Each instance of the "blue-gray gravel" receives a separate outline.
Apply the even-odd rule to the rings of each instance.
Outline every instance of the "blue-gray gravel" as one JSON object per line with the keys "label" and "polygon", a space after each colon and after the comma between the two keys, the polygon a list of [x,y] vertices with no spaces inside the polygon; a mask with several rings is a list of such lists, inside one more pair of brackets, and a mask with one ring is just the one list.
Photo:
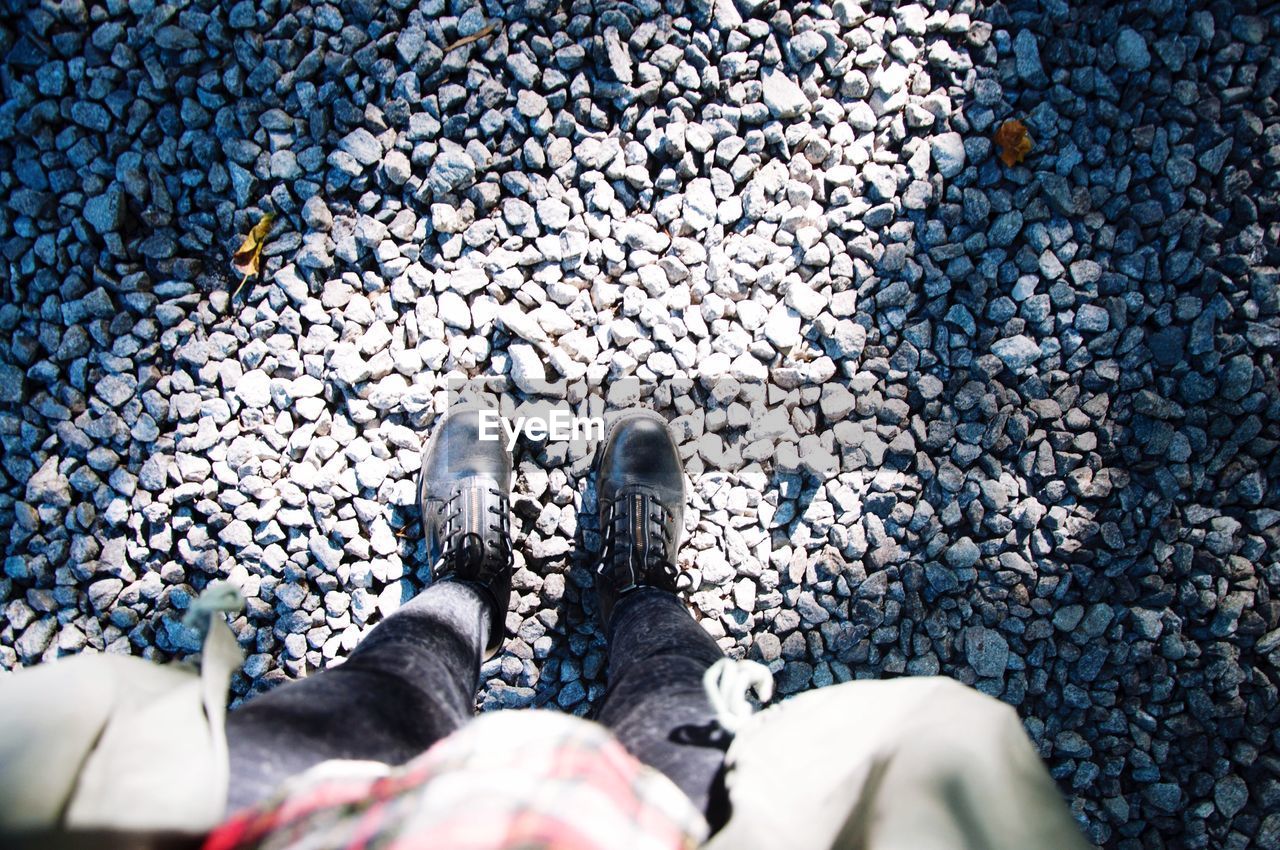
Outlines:
{"label": "blue-gray gravel", "polygon": [[[699,618],[729,652],[767,662],[784,694],[858,677],[945,673],[1014,704],[1092,841],[1113,848],[1280,846],[1280,390],[1278,18],[1273,5],[1149,0],[1116,4],[721,0],[493,4],[352,0],[321,4],[58,0],[0,21],[0,239],[5,297],[0,305],[0,525],[6,535],[0,665],[8,669],[87,649],[169,658],[197,648],[175,618],[212,577],[231,576],[250,599],[234,626],[249,658],[233,686],[240,696],[339,660],[426,576],[413,510],[421,441],[448,375],[508,374],[518,394],[551,391],[594,413],[584,388],[607,387],[615,404],[633,400],[620,377],[638,377],[680,435],[692,486],[684,556]],[[603,692],[604,644],[592,624],[586,550],[595,543],[585,446],[554,444],[521,452],[513,509],[519,556],[507,649],[484,668],[483,707],[547,704],[586,713]],[[264,211],[278,215],[262,269],[233,303],[229,256]],[[1025,121],[1034,147],[1022,165],[1002,166],[990,139],[1008,118]]]}

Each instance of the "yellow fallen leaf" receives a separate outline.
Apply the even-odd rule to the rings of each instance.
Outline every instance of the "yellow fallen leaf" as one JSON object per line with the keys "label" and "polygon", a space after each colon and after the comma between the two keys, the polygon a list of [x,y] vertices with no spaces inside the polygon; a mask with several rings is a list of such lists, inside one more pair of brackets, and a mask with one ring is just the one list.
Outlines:
{"label": "yellow fallen leaf", "polygon": [[266,213],[262,217],[248,233],[237,251],[232,258],[232,268],[243,276],[239,285],[232,294],[233,300],[250,277],[259,274],[261,255],[265,241],[274,219],[274,214]]}

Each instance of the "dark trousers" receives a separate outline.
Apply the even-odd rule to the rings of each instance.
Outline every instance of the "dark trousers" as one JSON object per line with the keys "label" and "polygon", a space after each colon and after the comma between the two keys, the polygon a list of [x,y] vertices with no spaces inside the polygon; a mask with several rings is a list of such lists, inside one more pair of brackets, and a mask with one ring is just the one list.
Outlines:
{"label": "dark trousers", "polygon": [[[284,685],[248,701],[227,716],[227,733],[231,773],[228,807],[231,811],[261,799],[286,777],[329,759],[339,758],[404,763],[460,727],[471,718],[489,619],[482,597],[464,584],[444,582],[430,587],[373,629],[343,664]],[[675,595],[655,589],[641,589],[624,596],[615,607],[609,637],[608,691],[596,716],[636,758],[665,774],[716,822],[720,821],[718,783],[724,755],[701,676],[723,654]]]}

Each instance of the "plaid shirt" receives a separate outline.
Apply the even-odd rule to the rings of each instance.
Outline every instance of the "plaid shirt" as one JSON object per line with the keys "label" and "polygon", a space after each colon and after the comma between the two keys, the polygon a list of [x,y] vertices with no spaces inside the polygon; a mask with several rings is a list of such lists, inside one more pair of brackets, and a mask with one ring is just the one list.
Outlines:
{"label": "plaid shirt", "polygon": [[602,726],[567,715],[542,710],[485,714],[400,768],[374,762],[329,761],[285,782],[273,798],[234,815],[210,834],[203,850],[379,850],[605,850],[669,850],[696,847],[707,835],[707,824],[688,798],[662,774],[637,762]]}

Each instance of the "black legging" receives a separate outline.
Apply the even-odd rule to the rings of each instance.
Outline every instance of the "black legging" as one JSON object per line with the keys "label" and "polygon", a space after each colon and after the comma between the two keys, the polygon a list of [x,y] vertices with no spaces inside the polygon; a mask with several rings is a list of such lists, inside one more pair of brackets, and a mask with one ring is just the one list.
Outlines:
{"label": "black legging", "polygon": [[[482,597],[466,585],[446,581],[430,587],[372,630],[344,663],[250,699],[227,717],[230,770],[229,811],[263,799],[285,778],[328,759],[342,758],[404,763],[460,727],[471,717],[489,620]],[[717,823],[721,818],[717,789],[724,755],[701,676],[723,653],[676,596],[661,590],[645,589],[626,595],[615,607],[609,638],[609,688],[597,717],[635,757],[665,774]]]}

